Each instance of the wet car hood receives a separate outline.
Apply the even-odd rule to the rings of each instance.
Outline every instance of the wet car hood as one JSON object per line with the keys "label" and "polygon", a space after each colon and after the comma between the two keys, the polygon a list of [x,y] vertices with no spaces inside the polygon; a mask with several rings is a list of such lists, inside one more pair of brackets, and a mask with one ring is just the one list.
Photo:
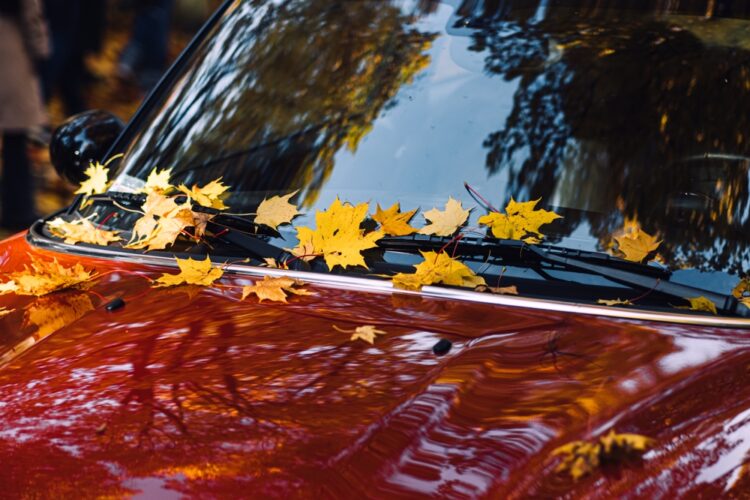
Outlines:
{"label": "wet car hood", "polygon": [[[398,294],[372,293],[310,285],[315,296],[296,297],[287,304],[241,301],[233,288],[151,288],[139,273],[173,272],[88,258],[84,264],[102,275],[90,290],[62,292],[39,298],[0,296],[0,307],[16,308],[1,320],[0,419],[0,485],[9,496],[116,496],[140,493],[161,497],[254,495],[280,497],[435,495],[457,497],[575,494],[658,496],[686,493],[720,494],[749,486],[743,467],[750,444],[750,390],[746,381],[750,364],[747,332],[608,319]],[[610,428],[651,436],[657,443],[642,461],[594,473],[576,482],[557,472],[551,450],[570,441],[598,436]],[[69,263],[81,258],[35,250],[19,237],[0,245],[2,272],[18,269],[34,252]],[[388,332],[371,345],[340,332],[368,323]],[[448,355],[436,356],[431,348],[441,338],[454,343]],[[103,305],[118,295],[127,299],[124,307],[109,313]],[[249,282],[247,278],[227,276],[225,287]]]}

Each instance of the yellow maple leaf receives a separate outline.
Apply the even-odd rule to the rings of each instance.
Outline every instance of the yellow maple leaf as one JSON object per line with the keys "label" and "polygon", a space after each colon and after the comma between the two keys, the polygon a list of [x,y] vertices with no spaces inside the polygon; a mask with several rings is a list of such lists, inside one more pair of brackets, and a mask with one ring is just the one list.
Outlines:
{"label": "yellow maple leaf", "polygon": [[79,262],[70,268],[61,264],[55,259],[51,261],[40,260],[32,256],[30,265],[25,265],[23,270],[7,274],[8,281],[0,284],[0,295],[7,293],[13,293],[20,295],[42,296],[58,290],[75,287],[95,277],[95,272],[87,271]]}
{"label": "yellow maple leaf", "polygon": [[8,309],[4,307],[0,307],[0,318],[1,318],[14,312],[14,309]]}
{"label": "yellow maple leaf", "polygon": [[145,186],[140,191],[147,194],[152,192],[165,193],[175,187],[170,184],[170,178],[172,170],[171,168],[158,171],[155,167],[147,178]]}
{"label": "yellow maple leaf", "polygon": [[419,290],[422,286],[442,283],[442,284],[474,288],[481,285],[487,285],[482,277],[478,276],[467,266],[461,262],[452,258],[446,252],[420,251],[425,261],[415,266],[416,270],[413,274],[403,273],[398,273],[392,279],[394,287],[410,290]]}
{"label": "yellow maple leaf", "polygon": [[435,208],[424,213],[424,218],[431,223],[418,230],[419,234],[431,235],[447,237],[453,235],[465,223],[469,216],[470,210],[463,209],[461,202],[450,197],[445,206],[445,210],[442,211]]}
{"label": "yellow maple leaf", "polygon": [[417,209],[406,212],[400,212],[400,203],[394,203],[391,207],[386,210],[382,210],[379,204],[377,205],[376,212],[373,216],[373,220],[379,223],[383,232],[388,235],[397,236],[406,236],[414,233],[418,230],[408,224],[415,214]]}
{"label": "yellow maple leaf", "polygon": [[544,236],[540,231],[541,226],[548,224],[562,216],[550,211],[535,208],[541,199],[534,200],[527,202],[517,202],[512,198],[505,208],[505,214],[497,212],[492,212],[478,219],[479,224],[488,226],[495,238],[503,239],[522,240],[530,244],[539,243]]}
{"label": "yellow maple leaf", "polygon": [[749,292],[750,294],[750,277],[747,276],[742,278],[738,284],[733,288],[732,293],[733,296],[738,299],[742,299],[746,297]]}
{"label": "yellow maple leaf", "polygon": [[637,227],[621,236],[614,236],[618,245],[618,249],[624,259],[635,262],[643,262],[651,253],[656,251],[661,243],[656,236],[652,236]]}
{"label": "yellow maple leaf", "polygon": [[223,275],[223,269],[213,266],[208,256],[206,256],[205,260],[201,261],[190,258],[184,259],[175,258],[180,270],[179,274],[164,274],[156,279],[156,287],[173,286],[184,284],[206,286],[210,286]]}
{"label": "yellow maple leaf", "polygon": [[101,229],[95,225],[88,219],[84,218],[80,218],[70,222],[66,221],[59,216],[53,220],[46,223],[46,225],[51,234],[59,238],[63,239],[65,243],[73,244],[80,243],[86,243],[95,245],[106,246],[110,243],[122,240],[115,231],[110,231]]}
{"label": "yellow maple leaf", "polygon": [[77,194],[83,194],[89,196],[91,195],[104,193],[107,189],[109,185],[108,180],[109,170],[106,166],[96,162],[91,162],[90,166],[85,170],[84,174],[87,178],[74,193]]}
{"label": "yellow maple leaf", "polygon": [[716,306],[713,301],[703,296],[692,298],[686,298],[686,300],[690,302],[690,306],[681,306],[677,308],[683,309],[687,309],[697,311],[710,312],[717,316],[718,312]]}
{"label": "yellow maple leaf", "polygon": [[184,185],[180,185],[178,189],[200,205],[219,210],[224,210],[228,208],[224,203],[220,197],[226,193],[229,187],[223,184],[220,178],[210,182],[200,189],[196,184],[190,188]]}
{"label": "yellow maple leaf", "polygon": [[518,295],[518,291],[516,286],[496,287],[490,287],[486,285],[477,285],[474,290],[474,291],[482,293],[487,293],[503,295]]}
{"label": "yellow maple leaf", "polygon": [[611,300],[601,299],[597,300],[597,303],[600,304],[607,306],[616,306],[620,305],[625,306],[631,306],[635,304],[629,300],[622,300],[618,298],[618,299]]}
{"label": "yellow maple leaf", "polygon": [[154,191],[149,193],[142,207],[143,216],[136,221],[134,225],[131,239],[126,248],[154,250],[163,249],[174,244],[178,236],[183,233],[187,227],[194,227],[196,238],[201,236],[205,230],[206,224],[213,216],[192,212],[189,200],[177,205],[176,196],[167,196],[163,193]]}
{"label": "yellow maple leaf", "polygon": [[563,472],[567,471],[573,479],[577,481],[580,478],[594,471],[600,465],[600,459],[601,445],[598,443],[591,443],[584,441],[575,441],[559,447],[552,451],[552,456],[560,456],[563,458],[556,468],[556,472]]}
{"label": "yellow maple leaf", "polygon": [[350,339],[351,341],[362,340],[373,345],[377,334],[382,335],[388,333],[378,329],[373,325],[364,325],[356,327],[354,330],[348,330],[340,328],[333,324],[333,328],[338,331],[344,333],[351,334]]}
{"label": "yellow maple leaf", "polygon": [[284,196],[274,196],[269,199],[264,199],[257,208],[254,223],[261,224],[275,229],[282,224],[291,223],[292,219],[297,216],[299,212],[296,205],[289,203],[289,200],[299,192],[296,190]]}
{"label": "yellow maple leaf", "polygon": [[654,440],[648,437],[642,435],[629,433],[617,434],[613,428],[607,435],[600,437],[599,441],[602,446],[602,452],[605,457],[611,457],[616,453],[622,453],[641,452],[646,450],[653,445]]}
{"label": "yellow maple leaf", "polygon": [[593,442],[581,441],[575,441],[559,447],[552,451],[552,456],[559,456],[563,458],[556,468],[556,472],[568,472],[574,480],[593,472],[603,462],[616,462],[641,454],[653,445],[654,440],[645,436],[634,434],[617,434],[613,428],[608,434]]}
{"label": "yellow maple leaf", "polygon": [[367,267],[361,252],[377,246],[377,242],[384,234],[378,230],[367,233],[360,227],[368,211],[368,204],[364,203],[354,206],[348,203],[342,203],[337,197],[327,210],[316,212],[316,230],[305,227],[297,228],[297,236],[300,243],[292,251],[293,255],[314,257],[323,256],[330,270],[338,265],[345,269],[349,266],[358,266]]}
{"label": "yellow maple leaf", "polygon": [[243,287],[242,296],[243,301],[249,294],[254,294],[258,297],[259,301],[268,300],[287,303],[288,294],[305,295],[313,295],[313,293],[303,288],[294,288],[305,285],[301,280],[284,277],[274,277],[265,276],[262,281],[257,281],[252,285]]}

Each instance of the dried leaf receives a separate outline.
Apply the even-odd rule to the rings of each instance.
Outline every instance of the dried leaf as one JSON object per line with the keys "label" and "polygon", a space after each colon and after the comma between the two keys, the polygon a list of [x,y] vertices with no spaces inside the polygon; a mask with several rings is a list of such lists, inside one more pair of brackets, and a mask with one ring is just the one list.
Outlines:
{"label": "dried leaf", "polygon": [[279,225],[291,223],[292,219],[297,216],[299,212],[296,205],[289,203],[289,200],[299,192],[298,190],[283,196],[274,196],[269,199],[265,199],[261,202],[256,211],[255,223],[265,225],[276,230]]}
{"label": "dried leaf", "polygon": [[147,197],[142,207],[144,214],[134,225],[132,237],[126,248],[154,250],[163,249],[173,245],[179,235],[184,233],[185,229],[189,227],[195,227],[196,238],[203,234],[206,225],[210,217],[205,217],[192,211],[189,199],[182,204],[175,203],[176,196],[168,196],[158,192],[150,192]]}
{"label": "dried leaf", "polygon": [[378,329],[373,325],[365,325],[356,327],[353,331],[340,328],[333,324],[333,328],[338,331],[344,333],[351,333],[350,341],[362,340],[373,345],[377,334],[383,335],[387,333],[387,332]]}
{"label": "dried leaf", "polygon": [[635,262],[643,262],[653,251],[654,253],[662,242],[654,236],[652,236],[637,227],[634,230],[630,231],[622,236],[618,236],[614,238],[617,242],[619,251],[622,255],[624,259]]}
{"label": "dried leaf", "polygon": [[504,295],[518,295],[518,291],[516,286],[498,287],[490,287],[486,285],[479,285],[475,287],[474,291],[484,293],[488,293]]}
{"label": "dried leaf", "polygon": [[430,223],[418,231],[419,234],[431,235],[447,237],[451,236],[465,223],[469,216],[470,210],[464,210],[460,202],[450,197],[445,206],[445,210],[441,211],[435,208],[424,213],[424,216]]}
{"label": "dried leaf", "polygon": [[221,178],[210,182],[201,188],[195,185],[190,188],[182,184],[177,188],[184,193],[201,206],[212,208],[219,210],[224,210],[228,208],[219,197],[226,193],[229,187],[221,183]]}
{"label": "dried leaf", "polygon": [[406,236],[414,233],[418,230],[408,224],[418,210],[416,209],[406,212],[400,212],[400,203],[396,203],[386,210],[382,210],[378,203],[376,211],[372,218],[381,225],[381,231],[388,235],[397,236]]}
{"label": "dried leaf", "polygon": [[713,301],[703,296],[692,298],[685,298],[690,302],[690,306],[681,306],[677,308],[683,309],[687,309],[697,311],[710,312],[717,316],[718,312],[716,306]]}
{"label": "dried leaf", "polygon": [[354,206],[348,203],[342,203],[337,197],[327,210],[316,212],[316,230],[305,227],[297,228],[298,246],[291,252],[296,256],[314,256],[322,255],[330,270],[338,265],[345,269],[350,266],[358,266],[367,267],[361,252],[377,246],[377,241],[384,235],[379,230],[367,233],[360,227],[368,211],[368,204],[364,203]]}
{"label": "dried leaf", "polygon": [[629,300],[622,300],[618,298],[618,299],[611,300],[601,299],[597,300],[597,304],[602,304],[606,306],[631,306],[635,305]]}
{"label": "dried leaf", "polygon": [[122,240],[115,231],[111,231],[100,229],[88,219],[84,218],[80,218],[71,222],[66,221],[59,216],[53,220],[46,223],[47,227],[51,234],[64,240],[64,242],[69,244],[84,243],[103,246],[107,246],[110,243]]}
{"label": "dried leaf", "polygon": [[313,295],[313,293],[303,288],[294,288],[296,287],[305,286],[303,281],[286,277],[277,277],[273,278],[266,275],[262,281],[256,281],[253,285],[243,287],[242,301],[250,294],[254,294],[258,297],[259,301],[268,300],[287,303],[288,294],[305,295]]}
{"label": "dried leaf", "polygon": [[84,174],[87,178],[74,193],[77,194],[83,194],[88,196],[103,193],[108,189],[109,185],[108,181],[109,169],[105,166],[97,162],[91,162],[90,166],[86,170]]}
{"label": "dried leaf", "polygon": [[185,284],[205,286],[210,286],[223,275],[223,269],[213,266],[207,255],[204,261],[189,259],[175,259],[181,272],[175,275],[171,274],[164,274],[156,279],[156,287],[172,286]]}
{"label": "dried leaf", "polygon": [[316,251],[313,240],[315,232],[311,229],[303,226],[303,227],[296,228],[297,232],[298,246],[292,249],[284,249],[286,250],[296,257],[304,261],[308,262],[314,259],[320,255]]}
{"label": "dried leaf", "polygon": [[595,442],[575,441],[557,448],[552,452],[552,456],[559,456],[563,458],[556,468],[556,472],[568,472],[575,481],[592,472],[604,462],[618,462],[639,455],[653,445],[653,439],[637,434],[618,434],[612,429],[608,434],[601,437]]}
{"label": "dried leaf", "polygon": [[466,265],[450,257],[447,253],[430,251],[426,252],[420,251],[424,259],[422,263],[415,266],[416,270],[413,274],[400,273],[395,275],[392,280],[395,287],[410,290],[420,290],[422,286],[440,283],[450,285],[475,288],[486,284],[483,278],[477,275]]}
{"label": "dried leaf", "polygon": [[478,223],[489,227],[494,237],[502,239],[522,240],[530,244],[540,243],[544,236],[540,231],[540,227],[562,217],[554,212],[535,208],[541,199],[534,200],[527,202],[517,202],[511,198],[505,209],[505,214],[493,212],[479,218]]}
{"label": "dried leaf", "polygon": [[174,188],[170,182],[170,178],[172,170],[171,168],[159,171],[155,167],[148,176],[144,188],[140,191],[148,194],[149,193],[165,193]]}
{"label": "dried leaf", "polygon": [[283,269],[288,269],[288,267],[285,262],[279,262],[274,258],[263,258],[266,267],[270,268]]}
{"label": "dried leaf", "polygon": [[733,296],[738,299],[741,299],[747,295],[750,291],[750,277],[746,277],[748,276],[742,278],[738,284],[733,288],[732,293]]}
{"label": "dried leaf", "polygon": [[626,454],[634,452],[643,452],[653,445],[654,440],[648,437],[642,435],[629,433],[621,434],[616,433],[612,428],[607,435],[600,437],[599,441],[602,446],[602,452],[606,458],[613,457],[615,453],[622,453]]}
{"label": "dried leaf", "polygon": [[0,284],[0,295],[7,293],[13,293],[20,295],[42,296],[55,291],[78,286],[95,277],[95,273],[91,271],[86,271],[82,265],[78,263],[72,267],[63,266],[55,259],[51,261],[39,260],[32,256],[30,266],[24,266],[24,270],[7,274],[8,281]]}

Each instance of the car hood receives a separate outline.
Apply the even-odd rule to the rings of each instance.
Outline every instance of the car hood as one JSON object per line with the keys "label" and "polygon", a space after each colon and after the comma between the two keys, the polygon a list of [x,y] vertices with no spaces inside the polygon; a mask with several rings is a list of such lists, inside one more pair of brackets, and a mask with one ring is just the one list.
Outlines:
{"label": "car hood", "polygon": [[[660,496],[691,493],[718,494],[748,486],[743,464],[750,449],[750,390],[745,382],[750,361],[748,335],[744,331],[617,320],[433,298],[309,285],[315,295],[292,298],[288,304],[240,300],[236,287],[250,282],[247,277],[226,275],[221,287],[150,288],[145,277],[172,271],[85,258],[83,264],[101,275],[89,290],[66,291],[38,298],[1,296],[0,306],[15,310],[0,320],[0,484],[9,496],[125,496],[140,493],[158,497],[189,496],[408,496],[495,497],[571,494]],[[647,435],[656,443],[641,461],[597,471],[576,481],[555,469],[559,460],[551,452],[569,441],[595,438],[610,429]],[[40,251],[16,238],[0,246],[3,273],[20,268],[33,253],[69,263],[82,258]],[[371,345],[345,332],[368,323],[386,332]],[[451,351],[440,357],[431,349],[441,338],[452,342]],[[127,305],[110,313],[104,305],[117,296],[124,297]]]}

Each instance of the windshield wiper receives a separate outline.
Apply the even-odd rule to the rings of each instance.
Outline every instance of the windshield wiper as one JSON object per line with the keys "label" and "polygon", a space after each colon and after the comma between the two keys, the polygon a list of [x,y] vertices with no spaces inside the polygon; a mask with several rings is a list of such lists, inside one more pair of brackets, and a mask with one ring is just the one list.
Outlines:
{"label": "windshield wiper", "polygon": [[[192,211],[215,216],[208,224],[214,228],[219,228],[215,232],[213,238],[222,243],[233,246],[262,261],[267,258],[272,258],[280,262],[290,254],[284,249],[268,242],[263,239],[263,234],[256,232],[262,228],[250,220],[237,215],[227,214],[219,210],[195,204],[191,207]],[[135,207],[141,207],[146,198],[145,194],[137,193],[110,192],[103,194],[88,197],[94,201],[114,202]]]}
{"label": "windshield wiper", "polygon": [[[482,238],[463,238],[449,245],[451,253],[481,259],[499,259],[505,265],[536,266],[545,263],[559,270],[577,272],[600,276],[621,285],[684,300],[703,296],[712,301],[719,310],[727,314],[746,316],[745,311],[738,311],[739,303],[735,297],[718,293],[708,290],[670,281],[671,272],[665,269],[627,261],[599,252],[582,251],[551,245],[529,245],[517,240],[502,240]],[[415,253],[419,250],[441,250],[450,240],[444,238],[428,237],[382,238],[378,243],[379,247],[385,250]]]}

